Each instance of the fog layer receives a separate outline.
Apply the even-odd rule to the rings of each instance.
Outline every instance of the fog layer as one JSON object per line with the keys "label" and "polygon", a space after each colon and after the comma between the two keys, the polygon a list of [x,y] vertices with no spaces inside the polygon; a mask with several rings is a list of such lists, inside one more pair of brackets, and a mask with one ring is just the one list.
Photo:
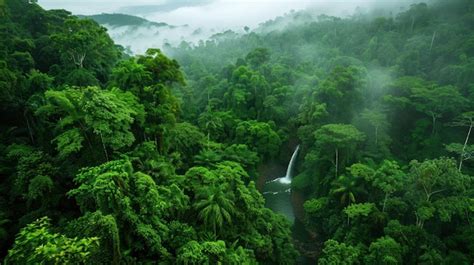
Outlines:
{"label": "fog layer", "polygon": [[105,25],[109,30],[110,34],[117,43],[129,48],[133,53],[142,53],[149,47],[161,47],[166,43],[177,45],[184,40],[191,43],[196,43],[200,40],[205,40],[216,33],[231,30],[240,33],[244,33],[244,27],[248,27],[252,30],[256,29],[261,23],[289,13],[304,9],[311,9],[315,15],[322,14],[337,16],[348,16],[358,12],[365,12],[376,9],[383,9],[398,12],[402,6],[407,7],[413,0],[384,1],[368,0],[354,0],[338,1],[318,0],[314,1],[266,0],[199,0],[195,1],[187,0],[140,0],[136,1],[124,0],[113,1],[109,0],[102,1],[84,0],[79,1],[65,0],[61,1],[49,0],[40,0],[39,4],[48,9],[64,8],[71,11],[75,14],[123,13],[142,17],[155,22],[164,22],[176,27],[157,27],[153,26],[133,27],[113,27]]}

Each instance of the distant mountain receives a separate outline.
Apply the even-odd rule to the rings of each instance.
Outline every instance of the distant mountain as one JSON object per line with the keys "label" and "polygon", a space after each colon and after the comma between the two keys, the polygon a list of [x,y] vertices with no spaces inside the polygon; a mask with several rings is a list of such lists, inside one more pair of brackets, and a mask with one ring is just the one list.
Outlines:
{"label": "distant mountain", "polygon": [[103,14],[92,15],[88,16],[79,16],[84,17],[90,18],[94,20],[98,23],[102,25],[106,25],[110,27],[135,26],[144,26],[167,27],[173,27],[166,23],[160,22],[153,22],[140,17],[129,15],[116,13],[112,14],[103,13]]}
{"label": "distant mountain", "polygon": [[158,4],[144,5],[126,6],[119,9],[119,12],[123,13],[132,14],[136,15],[137,14],[143,15],[152,13],[163,12],[168,12],[184,7],[188,7],[201,6],[209,4],[215,0],[172,0],[170,1],[165,1],[164,3]]}
{"label": "distant mountain", "polygon": [[116,43],[121,45],[134,54],[144,53],[149,47],[162,48],[165,44],[178,45],[184,41],[193,43],[197,43],[198,41],[207,39],[212,35],[216,33],[212,30],[207,30],[200,28],[196,28],[185,25],[174,26],[163,22],[153,22],[141,17],[118,13],[110,14],[104,13],[102,14],[83,16],[78,16],[84,18],[89,18],[94,20],[101,25],[107,28],[109,34]]}

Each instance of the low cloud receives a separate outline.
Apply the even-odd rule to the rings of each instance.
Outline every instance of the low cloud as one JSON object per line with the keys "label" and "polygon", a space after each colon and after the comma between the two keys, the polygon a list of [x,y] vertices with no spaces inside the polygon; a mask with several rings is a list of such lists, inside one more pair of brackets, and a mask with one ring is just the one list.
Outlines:
{"label": "low cloud", "polygon": [[[255,30],[262,23],[291,12],[306,9],[311,10],[314,15],[323,14],[338,16],[348,16],[358,12],[368,12],[375,9],[389,9],[398,12],[402,7],[407,8],[412,3],[421,1],[411,0],[384,1],[378,0],[315,0],[311,1],[299,0],[132,0],[103,0],[99,1],[91,0],[39,0],[39,4],[48,9],[54,9],[63,8],[71,11],[76,14],[122,13],[139,16],[155,22],[164,22],[178,27],[156,27],[150,26],[138,27],[112,27],[106,25],[112,38],[118,43],[126,47],[130,47],[134,53],[142,53],[149,47],[162,47],[165,42],[177,46],[182,40],[196,44],[199,40],[204,40],[216,33],[230,29],[243,34],[245,25]],[[284,27],[285,23],[275,24]]]}

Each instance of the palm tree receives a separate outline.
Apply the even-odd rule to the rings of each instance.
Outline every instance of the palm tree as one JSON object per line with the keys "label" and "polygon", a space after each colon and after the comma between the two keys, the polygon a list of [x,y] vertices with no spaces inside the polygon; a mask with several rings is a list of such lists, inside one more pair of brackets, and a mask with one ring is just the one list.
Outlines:
{"label": "palm tree", "polygon": [[347,177],[344,175],[340,175],[333,183],[334,188],[331,191],[332,194],[339,194],[340,196],[340,200],[341,204],[346,205],[357,202],[356,201],[356,194],[358,193],[362,193],[364,192],[362,188],[358,185],[357,180],[356,178],[352,177]]}
{"label": "palm tree", "polygon": [[197,198],[198,200],[194,207],[199,210],[198,217],[208,226],[212,227],[215,235],[217,233],[217,229],[221,229],[224,223],[225,222],[230,224],[232,221],[232,216],[235,211],[234,203],[229,197],[229,193],[224,192],[222,186],[219,187],[213,186],[204,188],[198,193]]}

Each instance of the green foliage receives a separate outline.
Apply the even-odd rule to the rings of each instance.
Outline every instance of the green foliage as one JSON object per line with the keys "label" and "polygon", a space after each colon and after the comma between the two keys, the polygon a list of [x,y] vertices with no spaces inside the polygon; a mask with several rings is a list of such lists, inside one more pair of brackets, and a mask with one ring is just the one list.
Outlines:
{"label": "green foliage", "polygon": [[303,205],[305,212],[311,215],[316,214],[321,211],[326,207],[328,203],[328,199],[326,197],[322,197],[322,198],[307,200]]}
{"label": "green foliage", "polygon": [[366,217],[375,210],[375,205],[372,203],[359,203],[357,204],[353,204],[348,206],[344,209],[344,213],[349,217],[347,218],[351,218],[362,217],[360,216]]}
{"label": "green foliage", "polygon": [[340,243],[334,240],[329,240],[324,243],[324,249],[323,247],[321,258],[319,258],[318,263],[319,265],[332,264],[345,265],[358,264],[358,260],[360,255],[360,250],[355,247],[348,245],[344,243]]}
{"label": "green foliage", "polygon": [[202,132],[196,127],[189,123],[177,123],[167,131],[165,142],[169,143],[168,148],[178,153],[183,155],[185,161],[189,161],[191,157],[198,153],[204,143],[204,136]]}
{"label": "green foliage", "polygon": [[399,243],[397,243],[393,238],[386,236],[388,237],[383,237],[378,239],[370,244],[369,250],[369,254],[365,258],[366,264],[401,264],[402,249]]}
{"label": "green foliage", "polygon": [[117,224],[115,218],[111,215],[104,215],[99,211],[91,213],[87,213],[83,216],[70,222],[66,227],[66,234],[76,237],[83,236],[98,238],[101,247],[91,254],[90,259],[97,263],[119,263],[121,258],[120,239]]}
{"label": "green foliage", "polygon": [[268,123],[261,122],[250,120],[252,121],[243,121],[237,124],[236,131],[236,142],[245,144],[255,151],[261,155],[266,158],[271,158],[275,156],[278,152],[279,148],[281,144],[281,140],[279,136],[271,127]]}
{"label": "green foliage", "polygon": [[89,145],[92,145],[90,137],[95,136],[95,142],[101,143],[104,147],[105,154],[107,155],[106,147],[116,150],[130,145],[136,140],[131,130],[132,123],[143,123],[145,114],[143,107],[131,93],[121,91],[118,89],[106,90],[102,90],[97,87],[88,87],[83,89],[75,88],[67,88],[61,91],[54,91],[50,90],[45,93],[47,103],[36,111],[37,116],[42,116],[51,117],[56,130],[62,131],[68,129],[55,138],[60,156],[65,156],[80,151],[82,147],[82,140],[87,139]]}
{"label": "green foliage", "polygon": [[145,69],[150,73],[153,83],[171,84],[172,82],[184,83],[184,78],[181,71],[179,69],[179,65],[176,60],[172,60],[167,57],[158,49],[148,49],[144,55],[140,55],[137,59],[137,63],[144,65]]}
{"label": "green foliage", "polygon": [[7,263],[18,264],[43,263],[44,264],[89,264],[92,260],[92,256],[99,247],[99,239],[96,237],[91,237],[79,239],[77,238],[70,238],[58,233],[53,234],[49,218],[45,217],[39,219],[23,228],[16,237],[13,248],[9,252],[6,261]]}
{"label": "green foliage", "polygon": [[354,66],[346,67],[336,66],[325,81],[321,84],[320,89],[317,93],[317,98],[321,102],[326,104],[326,109],[332,121],[339,122],[348,122],[351,120],[353,111],[357,108],[357,105],[360,101],[360,92],[359,87],[363,81],[359,76],[363,70]]}
{"label": "green foliage", "polygon": [[183,247],[179,249],[177,263],[180,264],[204,264],[209,262],[207,257],[203,252],[202,246],[196,241],[189,241]]}
{"label": "green foliage", "polygon": [[415,87],[411,89],[411,98],[416,109],[430,116],[431,116],[433,124],[432,132],[435,132],[436,127],[436,120],[446,115],[458,112],[462,107],[465,101],[464,100],[458,89],[452,86],[436,87],[437,86],[428,88],[424,87]]}
{"label": "green foliage", "polygon": [[69,130],[59,135],[54,139],[53,138],[53,142],[56,142],[57,146],[56,148],[59,152],[59,157],[61,158],[65,158],[71,154],[75,153],[81,150],[83,146],[82,145],[84,138],[81,134],[80,130],[76,128]]}
{"label": "green foliage", "polygon": [[224,223],[232,223],[232,216],[234,212],[234,204],[231,197],[223,192],[221,187],[210,187],[201,190],[197,195],[197,201],[194,206],[199,212],[198,217],[207,225],[212,228],[212,229],[216,235],[218,230],[222,229]]}
{"label": "green foliage", "polygon": [[333,195],[340,196],[340,200],[341,204],[345,205],[357,202],[356,201],[356,197],[359,193],[363,193],[364,191],[359,185],[357,178],[351,176],[347,177],[344,175],[340,175],[333,183],[333,188],[331,192]]}
{"label": "green foliage", "polygon": [[[352,125],[346,124],[326,124],[314,132],[315,145],[318,146],[322,152],[321,156],[334,163],[336,177],[338,176],[339,164],[341,160],[344,164],[345,161],[350,161],[351,157],[350,155],[356,147],[358,143],[363,141],[366,136]],[[329,155],[334,154],[335,156]]]}
{"label": "green foliage", "polygon": [[21,145],[11,145],[7,150],[7,158],[15,164],[15,173],[12,180],[12,191],[11,196],[15,198],[18,197],[23,200],[26,200],[27,204],[31,206],[33,202],[40,202],[40,206],[44,207],[50,203],[52,192],[54,188],[54,184],[53,180],[58,170],[58,168],[54,166],[52,159],[46,154],[44,152],[35,150],[29,146]]}
{"label": "green foliage", "polygon": [[[44,10],[34,1],[7,0],[0,13],[0,176],[0,259],[6,255],[6,264],[110,264],[296,264],[295,244],[303,257],[324,264],[471,264],[473,259],[473,173],[471,132],[473,127],[474,73],[473,2],[468,0],[423,2],[389,13],[385,11],[361,12],[342,18],[316,14],[307,10],[296,11],[263,23],[254,32],[244,27],[245,33],[225,31],[193,45],[183,41],[177,48],[165,43],[163,51],[152,48],[142,55],[132,56],[121,53],[127,49],[114,44],[103,27],[89,19],[78,18],[63,10]],[[256,188],[266,181],[260,174],[273,163],[287,165],[285,150],[297,144],[301,147],[293,170],[292,195],[296,218],[293,226],[283,217],[266,208],[264,198]],[[117,15],[98,15],[115,23],[152,24],[140,19]],[[456,159],[442,157],[453,154]]]}
{"label": "green foliage", "polygon": [[[161,187],[157,186],[151,177],[140,172],[134,173],[132,166],[129,161],[123,160],[115,160],[97,167],[85,169],[75,177],[75,182],[81,186],[68,192],[68,195],[74,197],[83,211],[99,211],[104,214],[113,216],[116,220],[120,233],[127,233],[128,229],[133,230],[133,236],[140,240],[140,244],[128,245],[124,247],[131,248],[133,252],[141,252],[146,247],[149,251],[145,255],[162,255],[166,257],[168,253],[162,245],[162,241],[168,230],[161,218],[165,216],[174,208],[181,207],[175,202],[170,200],[172,196],[179,196],[180,189],[175,190],[176,194],[161,192]],[[135,209],[132,205],[140,205]],[[132,234],[125,234],[128,238]]]}
{"label": "green foliage", "polygon": [[468,210],[469,204],[465,195],[467,191],[471,188],[472,182],[469,177],[459,172],[453,159],[443,158],[425,161],[421,163],[417,161],[411,161],[410,180],[413,184],[408,194],[411,203],[415,206],[416,210],[415,214],[417,219],[417,225],[423,228],[424,222],[434,217],[435,210],[439,212],[440,219],[446,221],[450,220],[452,215],[457,214],[463,215],[461,212]]}
{"label": "green foliage", "polygon": [[105,28],[99,26],[93,21],[89,19],[85,19],[69,18],[64,21],[64,26],[60,32],[52,34],[51,38],[55,46],[60,51],[62,60],[69,69],[80,68],[85,68],[95,73],[100,79],[110,71],[110,67],[118,58],[119,54],[112,41],[106,32]]}
{"label": "green foliage", "polygon": [[130,59],[123,61],[119,62],[115,68],[112,71],[110,79],[111,85],[126,90],[132,90],[136,95],[140,93],[140,88],[151,84],[151,72],[149,72],[143,64],[137,63],[135,59]]}
{"label": "green foliage", "polygon": [[353,145],[359,142],[364,140],[365,136],[354,127],[355,126],[344,124],[327,124],[318,129],[314,134],[317,144],[322,145],[327,145],[331,147],[338,148],[342,148],[348,145]]}

